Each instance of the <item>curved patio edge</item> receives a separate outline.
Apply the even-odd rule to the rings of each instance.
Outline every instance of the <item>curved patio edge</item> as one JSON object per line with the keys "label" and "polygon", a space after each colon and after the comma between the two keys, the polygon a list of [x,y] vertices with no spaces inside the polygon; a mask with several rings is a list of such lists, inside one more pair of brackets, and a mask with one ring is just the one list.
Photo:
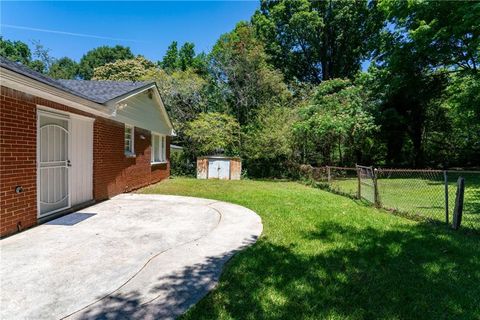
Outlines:
{"label": "curved patio edge", "polygon": [[182,202],[206,206],[218,212],[220,216],[219,224],[210,232],[200,238],[180,245],[158,253],[151,258],[131,279],[109,295],[69,315],[65,319],[95,319],[99,318],[132,319],[173,319],[184,313],[217,285],[225,263],[236,253],[255,243],[261,234],[263,229],[261,218],[253,211],[245,207],[225,202],[201,198],[165,195],[121,194],[114,199],[127,201],[148,199],[154,201],[176,198]]}

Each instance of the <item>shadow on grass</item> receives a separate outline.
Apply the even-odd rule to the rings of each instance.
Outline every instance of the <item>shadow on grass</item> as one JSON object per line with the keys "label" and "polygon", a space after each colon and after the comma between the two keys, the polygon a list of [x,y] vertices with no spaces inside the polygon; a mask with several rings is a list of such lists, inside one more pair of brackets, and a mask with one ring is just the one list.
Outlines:
{"label": "shadow on grass", "polygon": [[222,278],[221,287],[187,314],[188,319],[238,318],[243,319],[322,319],[326,318],[369,319],[478,319],[480,315],[480,258],[478,254],[480,250],[478,239],[441,232],[432,226],[416,225],[401,230],[381,231],[370,228],[346,228],[334,222],[317,226],[316,230],[303,235],[309,247],[324,247],[315,254],[309,254],[297,245],[281,246],[262,241],[236,258]]}
{"label": "shadow on grass", "polygon": [[[431,226],[422,224],[400,227],[393,230],[347,227],[331,222],[319,225],[311,231],[302,233],[300,241],[286,245],[275,245],[263,237],[257,244],[234,257],[223,275],[218,289],[209,295],[186,314],[184,319],[213,319],[224,318],[247,319],[417,319],[480,319],[480,243],[476,237],[454,234]],[[158,319],[180,314],[198,293],[205,294],[210,287],[208,280],[219,275],[214,272],[232,253],[210,258],[203,263],[193,265],[159,280],[163,283],[153,289],[167,294],[143,306],[136,292],[123,296],[113,296],[110,306],[83,315],[82,319]]]}

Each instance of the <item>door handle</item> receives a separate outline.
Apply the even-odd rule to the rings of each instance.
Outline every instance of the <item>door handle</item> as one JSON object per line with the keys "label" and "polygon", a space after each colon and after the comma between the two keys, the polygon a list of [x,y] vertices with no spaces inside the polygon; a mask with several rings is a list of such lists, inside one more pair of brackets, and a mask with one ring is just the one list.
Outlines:
{"label": "door handle", "polygon": [[67,160],[67,166],[69,167],[73,166],[71,164],[71,161],[69,160]]}

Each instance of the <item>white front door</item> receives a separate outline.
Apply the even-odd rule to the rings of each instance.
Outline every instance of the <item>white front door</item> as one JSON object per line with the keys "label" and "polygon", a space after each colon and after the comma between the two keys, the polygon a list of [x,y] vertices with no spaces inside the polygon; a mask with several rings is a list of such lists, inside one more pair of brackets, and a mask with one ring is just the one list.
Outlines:
{"label": "white front door", "polygon": [[209,160],[208,178],[211,179],[223,179],[228,180],[230,177],[230,164],[229,160],[226,160],[221,159],[217,160]]}
{"label": "white front door", "polygon": [[69,167],[70,166],[69,155],[70,134],[69,136],[70,121],[68,117],[60,115],[43,112],[39,112],[38,127],[38,188],[39,210],[39,218],[64,209],[70,207]]}

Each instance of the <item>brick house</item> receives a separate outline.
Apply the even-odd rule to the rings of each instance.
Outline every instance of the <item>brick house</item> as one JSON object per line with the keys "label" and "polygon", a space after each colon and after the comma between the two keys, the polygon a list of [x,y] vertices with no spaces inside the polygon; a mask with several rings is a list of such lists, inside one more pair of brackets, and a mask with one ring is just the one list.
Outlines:
{"label": "brick house", "polygon": [[173,133],[173,128],[154,82],[126,82],[70,80],[54,80],[21,65],[0,57],[1,98],[0,103],[0,237],[6,236],[104,199],[157,182],[168,177],[170,173],[169,154],[170,137]]}

